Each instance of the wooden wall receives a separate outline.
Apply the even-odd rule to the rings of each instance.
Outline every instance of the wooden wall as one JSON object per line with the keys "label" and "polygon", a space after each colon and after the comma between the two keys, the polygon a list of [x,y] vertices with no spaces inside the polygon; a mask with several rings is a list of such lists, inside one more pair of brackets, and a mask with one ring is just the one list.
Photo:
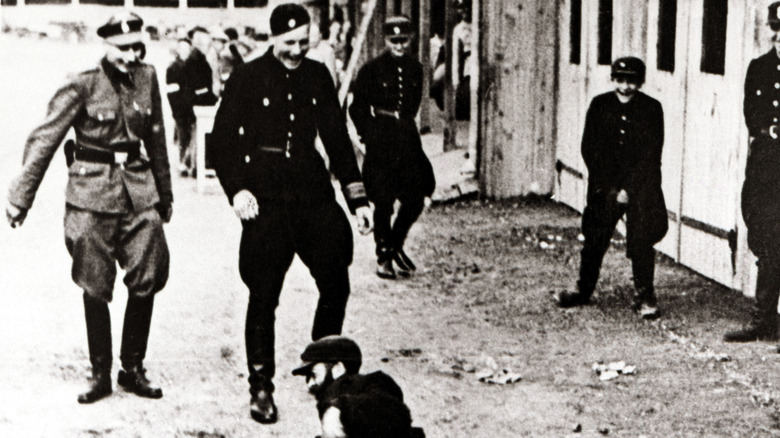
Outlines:
{"label": "wooden wall", "polygon": [[[665,239],[657,245],[658,249],[683,264],[723,284],[752,294],[755,281],[754,259],[746,246],[746,235],[739,204],[748,144],[748,138],[742,113],[744,75],[749,61],[770,48],[765,17],[769,1],[727,0],[725,62],[722,74],[702,72],[705,0],[677,0],[674,68],[670,71],[659,70],[659,25],[661,0],[615,0],[613,4],[612,27],[612,59],[629,54],[644,59],[648,66],[647,81],[642,90],[662,102],[665,113],[665,142],[663,160],[663,186],[670,218],[670,229]],[[571,63],[570,31],[572,3],[579,0],[560,0],[558,20],[561,50],[558,57],[560,80],[558,94],[555,197],[559,200],[581,211],[584,206],[586,173],[579,150],[585,111],[592,96],[611,89],[608,66],[597,63],[599,0],[582,0],[581,63]]]}
{"label": "wooden wall", "polygon": [[533,193],[552,193],[554,176],[555,115],[557,78],[556,74],[557,28],[553,24],[558,14],[558,2],[546,0],[496,0],[482,3],[480,45],[482,49],[479,60],[481,81],[479,92],[482,97],[479,143],[481,147],[479,172],[481,194],[493,198],[502,198]]}

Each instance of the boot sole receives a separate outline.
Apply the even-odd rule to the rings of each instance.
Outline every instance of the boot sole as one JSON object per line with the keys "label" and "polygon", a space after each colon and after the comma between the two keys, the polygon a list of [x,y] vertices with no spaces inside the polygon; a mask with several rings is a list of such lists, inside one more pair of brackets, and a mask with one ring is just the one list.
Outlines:
{"label": "boot sole", "polygon": [[113,393],[113,389],[109,388],[105,392],[101,392],[94,396],[88,397],[84,394],[80,394],[77,399],[79,404],[91,404],[96,402],[102,399],[107,397]]}

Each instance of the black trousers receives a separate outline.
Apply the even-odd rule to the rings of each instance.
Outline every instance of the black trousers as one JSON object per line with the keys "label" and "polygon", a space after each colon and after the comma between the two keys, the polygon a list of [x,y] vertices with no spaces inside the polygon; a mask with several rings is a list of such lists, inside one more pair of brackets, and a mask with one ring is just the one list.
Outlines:
{"label": "black trousers", "polygon": [[[122,367],[127,370],[141,366],[145,357],[154,303],[154,294],[139,297],[131,294],[128,299],[124,318],[120,356]],[[83,296],[90,361],[94,370],[99,369],[110,371],[112,364],[112,341],[110,312],[107,302],[84,292]]]}
{"label": "black trousers", "polygon": [[271,201],[260,199],[260,214],[257,218],[244,222],[239,257],[239,269],[242,279],[249,289],[249,300],[246,318],[245,336],[249,381],[252,390],[256,390],[269,383],[275,372],[275,314],[285,276],[296,253],[309,270],[316,283],[320,296],[315,314],[311,337],[313,341],[328,335],[340,334],[350,291],[348,268],[352,261],[353,243],[350,225],[341,207],[334,201],[311,205],[304,205],[293,202]]}
{"label": "black trousers", "polygon": [[395,219],[391,224],[391,218],[394,212],[394,206],[395,198],[385,197],[371,200],[374,204],[374,237],[376,244],[376,252],[377,256],[391,255],[392,251],[402,249],[409,231],[420,215],[424,207],[424,197],[420,196],[408,196],[400,199],[400,207]]}
{"label": "black trousers", "polygon": [[596,199],[587,205],[583,214],[582,231],[585,238],[584,245],[581,251],[581,259],[578,286],[580,293],[590,296],[595,290],[604,256],[609,247],[616,226],[622,215],[627,214],[627,226],[629,230],[627,238],[628,256],[631,260],[635,289],[652,292],[655,263],[655,253],[652,245],[634,237],[635,233],[631,233],[632,221],[636,220],[632,206],[602,199]]}

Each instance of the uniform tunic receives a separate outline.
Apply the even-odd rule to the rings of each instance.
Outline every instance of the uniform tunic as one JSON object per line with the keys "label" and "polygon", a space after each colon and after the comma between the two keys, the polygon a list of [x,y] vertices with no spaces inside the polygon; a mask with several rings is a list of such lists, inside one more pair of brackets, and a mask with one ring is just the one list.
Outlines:
{"label": "uniform tunic", "polygon": [[[661,185],[661,159],[664,136],[663,110],[660,102],[638,91],[628,103],[621,103],[614,91],[594,97],[587,112],[581,147],[582,156],[588,169],[587,203],[582,220],[582,230],[585,240],[581,259],[580,282],[581,291],[589,295],[595,286],[604,254],[608,248],[615,227],[619,219],[626,213],[627,239],[627,254],[633,259],[635,283],[637,287],[652,287],[653,265],[653,245],[662,239],[668,229],[667,213]],[[617,195],[622,189],[627,192],[629,201],[627,205],[617,203]]]}
{"label": "uniform tunic", "polygon": [[296,253],[308,267],[318,286],[320,297],[312,332],[312,339],[340,333],[349,291],[348,267],[352,260],[353,243],[351,229],[343,211],[336,202],[330,174],[313,142],[318,132],[329,157],[332,171],[340,183],[350,210],[368,205],[356,160],[333,83],[327,70],[322,64],[306,59],[294,70],[287,69],[269,49],[263,56],[236,69],[227,81],[212,133],[214,168],[230,203],[238,191],[247,190],[258,199],[259,217],[244,222],[239,257],[239,272],[251,291],[246,330],[247,355],[252,389],[259,389],[260,382],[274,376],[274,315],[285,274]]}
{"label": "uniform tunic", "polygon": [[71,127],[75,130],[77,146],[85,149],[115,152],[121,143],[142,142],[140,154],[129,154],[130,161],[121,165],[75,159],[70,165],[66,193],[67,208],[65,222],[66,245],[73,258],[72,276],[75,282],[93,296],[111,301],[117,261],[126,269],[125,281],[132,295],[144,296],[161,290],[168,277],[168,251],[159,215],[152,207],[158,204],[171,204],[173,200],[158,82],[154,67],[144,64],[130,68],[130,75],[119,72],[104,59],[98,67],[70,77],[50,101],[46,120],[31,132],[25,146],[22,171],[10,184],[8,200],[16,206],[27,210],[31,207],[45,172],[58,147]]}
{"label": "uniform tunic", "polygon": [[370,199],[385,198],[400,198],[410,196],[424,197],[432,194],[435,188],[435,179],[431,165],[423,150],[419,133],[414,118],[419,109],[422,96],[422,67],[419,61],[407,55],[397,58],[386,52],[361,67],[353,87],[354,99],[349,109],[350,115],[366,146],[366,154],[363,171],[367,191]]}
{"label": "uniform tunic", "polygon": [[[780,255],[780,171],[780,140],[771,138],[769,131],[771,126],[780,124],[780,59],[773,48],[767,53],[751,61],[746,74],[744,94],[744,115],[749,134],[753,139],[748,156],[741,201],[743,217],[748,229],[748,243],[751,250],[760,257],[771,254],[776,260]],[[780,128],[776,130],[780,136]]]}
{"label": "uniform tunic", "polygon": [[[353,101],[349,109],[351,117],[366,146],[366,154],[363,167],[364,178],[368,195],[375,206],[374,212],[376,251],[378,257],[383,260],[402,248],[409,230],[422,211],[424,197],[431,196],[435,188],[435,180],[431,164],[423,150],[420,137],[414,118],[420,106],[422,95],[422,65],[410,56],[395,57],[388,51],[368,62],[360,69],[353,88]],[[391,220],[396,198],[402,202],[392,227]]]}
{"label": "uniform tunic", "polygon": [[780,171],[780,139],[773,139],[770,134],[773,126],[777,126],[780,119],[780,60],[774,48],[767,53],[751,61],[746,74],[743,107],[746,124],[750,135],[753,139],[750,145],[741,197],[742,214],[747,228],[748,247],[757,257],[756,301],[754,312],[770,325],[773,333],[776,327],[778,294],[780,293]]}

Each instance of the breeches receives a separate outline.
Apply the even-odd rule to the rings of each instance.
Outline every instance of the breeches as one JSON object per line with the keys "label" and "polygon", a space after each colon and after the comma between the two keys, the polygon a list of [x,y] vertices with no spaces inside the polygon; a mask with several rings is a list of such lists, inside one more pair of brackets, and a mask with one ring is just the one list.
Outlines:
{"label": "breeches", "polygon": [[244,222],[239,257],[239,271],[250,292],[245,331],[247,358],[250,374],[250,385],[259,374],[271,379],[275,371],[274,350],[275,330],[275,312],[286,273],[296,253],[308,268],[316,283],[320,294],[311,335],[313,340],[332,334],[340,334],[350,291],[348,269],[352,260],[353,244],[351,228],[341,207],[334,202],[311,205],[259,200],[261,214],[255,219]]}
{"label": "breeches", "polygon": [[156,209],[152,208],[141,211],[118,214],[104,214],[80,209],[67,205],[65,217],[65,243],[73,261],[72,268],[72,278],[75,283],[93,297],[109,302],[113,299],[113,288],[117,274],[116,263],[125,270],[124,282],[131,297],[145,297],[160,291],[166,284],[169,272],[169,252],[163,229],[162,221]]}

